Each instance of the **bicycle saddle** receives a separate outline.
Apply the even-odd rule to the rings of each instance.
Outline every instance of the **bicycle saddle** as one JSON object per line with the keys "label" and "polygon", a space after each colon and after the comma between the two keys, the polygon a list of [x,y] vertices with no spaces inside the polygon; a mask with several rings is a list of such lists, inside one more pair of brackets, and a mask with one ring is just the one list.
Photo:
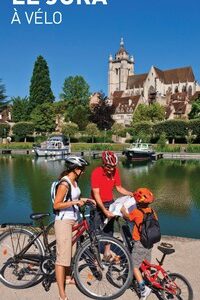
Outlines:
{"label": "bicycle saddle", "polygon": [[170,244],[166,243],[161,243],[161,245],[157,247],[163,254],[167,255],[171,254],[175,252],[175,249],[171,248],[174,247]]}
{"label": "bicycle saddle", "polygon": [[51,213],[34,213],[30,215],[30,218],[33,220],[38,220],[51,215],[49,214]]}

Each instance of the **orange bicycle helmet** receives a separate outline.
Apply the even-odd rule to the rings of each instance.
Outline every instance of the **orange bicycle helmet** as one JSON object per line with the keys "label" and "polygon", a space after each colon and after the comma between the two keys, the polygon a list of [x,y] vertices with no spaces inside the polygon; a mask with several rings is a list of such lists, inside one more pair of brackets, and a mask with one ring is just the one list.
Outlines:
{"label": "orange bicycle helmet", "polygon": [[133,193],[134,199],[135,197],[136,202],[141,203],[145,203],[149,204],[153,202],[154,200],[154,196],[152,192],[147,188],[139,188]]}

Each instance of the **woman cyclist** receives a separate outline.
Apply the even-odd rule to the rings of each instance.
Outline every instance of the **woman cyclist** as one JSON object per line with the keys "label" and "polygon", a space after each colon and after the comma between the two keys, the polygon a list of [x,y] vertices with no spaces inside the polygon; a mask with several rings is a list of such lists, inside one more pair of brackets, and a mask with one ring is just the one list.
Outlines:
{"label": "woman cyclist", "polygon": [[72,227],[77,220],[78,214],[78,207],[82,206],[87,200],[87,198],[80,198],[81,191],[77,183],[78,179],[84,171],[86,166],[88,165],[88,162],[82,158],[75,156],[70,156],[65,160],[66,164],[66,169],[60,174],[59,178],[60,182],[58,186],[54,203],[54,210],[56,211],[55,224],[56,248],[56,265],[55,267],[56,279],[59,291],[59,299],[62,300],[68,300],[68,299],[65,293],[65,284],[68,283],[69,284],[74,282],[70,275],[70,267],[72,255]]}

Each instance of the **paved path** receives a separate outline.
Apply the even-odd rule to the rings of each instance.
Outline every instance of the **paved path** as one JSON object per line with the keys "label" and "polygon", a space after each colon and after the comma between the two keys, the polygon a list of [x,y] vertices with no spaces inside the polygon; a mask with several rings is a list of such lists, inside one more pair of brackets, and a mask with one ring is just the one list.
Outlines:
{"label": "paved path", "polygon": [[[167,257],[165,263],[165,269],[170,271],[179,273],[183,275],[188,279],[192,286],[194,293],[194,300],[200,300],[200,240],[177,238],[165,237],[161,240],[172,243],[176,249],[175,253]],[[45,292],[41,284],[31,288],[22,290],[16,290],[10,289],[6,287],[0,283],[0,299],[3,300],[58,300],[57,289],[56,284],[53,284],[49,292]],[[75,286],[71,286],[66,289],[68,296],[70,300],[86,300],[90,299],[79,292]],[[136,300],[139,298],[131,290],[127,290],[119,299],[124,300]],[[160,258],[160,253],[155,246],[153,252],[153,262],[156,257]],[[152,294],[147,300],[158,300],[156,296]]]}

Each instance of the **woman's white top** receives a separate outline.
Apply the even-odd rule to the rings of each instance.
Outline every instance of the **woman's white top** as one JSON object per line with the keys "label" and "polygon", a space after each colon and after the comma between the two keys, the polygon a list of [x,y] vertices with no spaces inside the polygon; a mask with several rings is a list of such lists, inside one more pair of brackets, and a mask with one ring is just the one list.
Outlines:
{"label": "woman's white top", "polygon": [[[77,205],[74,205],[67,208],[60,210],[59,209],[59,214],[55,216],[55,220],[65,220],[63,219],[77,220],[78,218],[79,210]],[[66,200],[66,201],[77,200],[79,199],[81,193],[80,189],[75,181],[74,186],[71,182],[68,176],[64,176],[62,179],[66,180],[69,184],[71,187],[71,199]]]}

